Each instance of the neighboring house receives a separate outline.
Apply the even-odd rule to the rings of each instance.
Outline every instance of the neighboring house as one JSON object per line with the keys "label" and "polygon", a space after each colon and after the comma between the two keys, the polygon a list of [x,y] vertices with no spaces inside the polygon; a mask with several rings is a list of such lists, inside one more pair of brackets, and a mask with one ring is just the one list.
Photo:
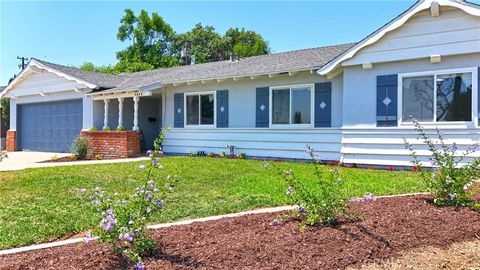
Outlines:
{"label": "neighboring house", "polygon": [[[1,94],[11,98],[11,119],[7,142],[9,150],[66,151],[74,138],[82,131],[96,148],[90,151],[112,156],[130,155],[137,151],[141,143],[146,149],[152,147],[153,140],[162,127],[173,127],[164,145],[166,153],[213,152],[229,151],[228,146],[235,146],[236,152],[259,157],[308,158],[305,152],[306,144],[311,145],[323,160],[339,160],[345,163],[384,165],[409,165],[409,152],[403,148],[403,137],[415,143],[420,156],[426,158],[428,153],[414,131],[410,116],[418,118],[432,135],[436,126],[443,130],[450,143],[455,142],[462,148],[479,142],[480,136],[479,118],[480,6],[460,0],[425,0],[416,3],[406,11],[358,43],[308,49],[247,58],[236,61],[226,61],[155,70],[115,76],[83,71],[34,59],[30,61],[27,67]],[[118,126],[143,133],[139,137],[137,132],[87,132],[91,128],[114,128]]]}
{"label": "neighboring house", "polygon": [[[2,116],[1,118],[4,108],[1,107],[1,103],[0,105],[0,148],[5,149],[6,145],[6,132],[8,129],[7,125],[6,124],[4,120],[3,122]],[[0,94],[5,88],[5,86],[0,86]]]}

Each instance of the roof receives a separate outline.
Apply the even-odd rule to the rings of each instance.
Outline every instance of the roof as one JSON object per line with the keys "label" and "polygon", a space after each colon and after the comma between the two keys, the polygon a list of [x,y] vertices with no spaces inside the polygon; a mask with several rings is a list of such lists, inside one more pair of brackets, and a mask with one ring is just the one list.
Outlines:
{"label": "roof", "polygon": [[320,68],[342,53],[352,47],[354,43],[345,44],[307,49],[278,53],[264,55],[245,58],[238,61],[223,61],[161,69],[132,73],[128,74],[129,78],[112,90],[126,90],[135,89],[154,84],[168,84],[172,83],[237,77],[246,76],[264,75],[273,73],[290,72]]}
{"label": "roof", "polygon": [[473,16],[480,16],[480,5],[461,0],[419,0],[404,12],[377,30],[350,48],[339,55],[329,63],[320,68],[317,72],[321,75],[326,75],[339,67],[341,63],[353,57],[362,49],[377,42],[386,34],[400,27],[415,14],[423,10],[428,9],[436,5],[453,7],[458,8]]}
{"label": "roof", "polygon": [[127,77],[123,75],[115,75],[104,73],[95,72],[87,71],[76,68],[52,63],[34,58],[31,59],[45,66],[54,69],[63,73],[96,85],[97,87],[102,88],[112,88],[119,85],[127,79]]}

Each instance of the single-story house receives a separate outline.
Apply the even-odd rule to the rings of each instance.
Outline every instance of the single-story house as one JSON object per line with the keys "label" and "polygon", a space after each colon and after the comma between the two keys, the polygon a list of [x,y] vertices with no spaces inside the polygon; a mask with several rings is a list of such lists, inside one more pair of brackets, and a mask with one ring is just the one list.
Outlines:
{"label": "single-story house", "polygon": [[[323,160],[336,160],[346,163],[401,166],[410,164],[409,152],[403,146],[405,137],[419,149],[418,154],[426,159],[429,154],[421,140],[418,140],[410,117],[418,119],[433,136],[436,126],[443,130],[448,143],[455,143],[461,148],[480,142],[479,68],[480,64],[480,6],[462,0],[421,0],[379,29],[359,42],[258,56],[235,60],[184,66],[126,74],[112,75],[84,71],[36,59],[32,59],[22,73],[1,92],[11,100],[10,129],[7,133],[7,147],[9,151],[22,150],[68,152],[72,140],[82,132],[91,141],[92,153],[108,157],[127,156],[137,153],[140,148],[151,148],[154,139],[162,128],[172,127],[164,146],[165,153],[185,154],[198,151],[218,153],[229,150],[232,145],[236,153],[244,153],[248,156],[302,159],[307,158],[306,145],[311,145]],[[120,126],[129,131],[93,132],[91,128],[113,130]]]}
{"label": "single-story house", "polygon": [[[4,108],[1,107],[1,103],[0,106],[0,148],[5,149],[6,143],[6,131],[8,130],[7,126],[5,122],[1,116],[4,109]],[[0,86],[0,94],[5,88],[4,86]]]}

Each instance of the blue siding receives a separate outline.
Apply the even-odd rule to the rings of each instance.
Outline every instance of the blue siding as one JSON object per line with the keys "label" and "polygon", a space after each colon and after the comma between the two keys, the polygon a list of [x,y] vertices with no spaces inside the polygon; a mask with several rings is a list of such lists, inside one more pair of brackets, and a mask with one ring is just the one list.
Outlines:
{"label": "blue siding", "polygon": [[397,113],[398,99],[397,95],[398,89],[397,90],[398,82],[398,77],[398,74],[388,75],[377,76],[377,99],[376,103],[377,119],[377,127],[384,127],[397,126]]}
{"label": "blue siding", "polygon": [[269,87],[262,87],[256,89],[256,126],[257,128],[262,127],[269,127]]}
{"label": "blue siding", "polygon": [[68,101],[41,103],[19,105],[17,121],[18,123],[18,146],[19,150],[25,150],[51,152],[69,152],[73,140],[78,137],[82,128],[82,100],[70,100]]}
{"label": "blue siding", "polygon": [[332,108],[331,95],[332,85],[330,81],[325,83],[316,83],[315,86],[314,112],[315,114],[314,127],[331,127],[331,114]]}
{"label": "blue siding", "polygon": [[228,103],[228,90],[220,90],[216,92],[217,98],[216,100],[217,104],[216,103],[217,108],[217,112],[216,116],[217,120],[217,128],[224,128],[228,127],[228,108],[229,110]]}
{"label": "blue siding", "polygon": [[174,127],[177,128],[183,128],[184,126],[184,94],[182,93],[176,93],[174,96]]}

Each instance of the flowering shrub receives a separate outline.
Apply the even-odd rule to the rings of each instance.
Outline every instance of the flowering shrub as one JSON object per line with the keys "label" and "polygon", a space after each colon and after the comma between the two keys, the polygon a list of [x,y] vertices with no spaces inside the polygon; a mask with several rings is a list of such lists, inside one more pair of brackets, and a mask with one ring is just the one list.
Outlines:
{"label": "flowering shrub", "polygon": [[4,158],[8,158],[7,152],[0,147],[0,163]]}
{"label": "flowering shrub", "polygon": [[219,157],[224,158],[226,157],[226,154],[223,150],[219,155]]}
{"label": "flowering shrub", "polygon": [[405,148],[409,150],[412,157],[413,171],[417,171],[421,176],[422,181],[434,197],[434,204],[439,205],[466,206],[471,205],[470,197],[472,192],[469,188],[480,172],[480,159],[474,159],[471,163],[463,164],[467,156],[476,151],[478,144],[470,145],[465,151],[459,151],[456,143],[448,145],[445,140],[442,132],[436,127],[436,133],[438,137],[437,141],[432,140],[427,134],[422,126],[413,118],[414,125],[420,137],[427,146],[428,150],[432,153],[430,159],[433,170],[426,169],[423,165],[412,145],[404,138]]}
{"label": "flowering shrub", "polygon": [[[307,147],[307,152],[313,161],[315,176],[314,186],[308,186],[297,178],[292,170],[279,170],[279,174],[282,175],[288,186],[285,193],[288,197],[291,204],[298,206],[298,210],[292,213],[293,217],[301,217],[300,228],[304,229],[306,225],[335,225],[339,216],[347,216],[353,214],[347,211],[349,200],[345,191],[343,179],[339,176],[339,172],[337,168],[333,168],[328,172],[323,172],[320,168],[320,160],[311,147]],[[271,166],[265,163],[263,168],[267,169]]]}
{"label": "flowering shrub", "polygon": [[99,223],[92,232],[92,235],[98,237],[100,241],[111,244],[114,251],[127,257],[136,263],[135,268],[143,270],[142,257],[149,254],[155,248],[155,241],[150,237],[147,226],[152,220],[153,215],[161,211],[165,204],[165,199],[168,194],[173,191],[174,185],[177,179],[177,175],[166,175],[163,171],[163,166],[159,163],[163,155],[160,146],[164,137],[163,131],[154,143],[155,146],[153,151],[148,151],[147,154],[150,158],[150,163],[140,165],[139,168],[145,175],[145,184],[135,189],[132,197],[120,198],[117,192],[108,196],[99,186],[89,192],[85,189],[80,189],[80,192],[85,200],[95,211],[98,216]]}

